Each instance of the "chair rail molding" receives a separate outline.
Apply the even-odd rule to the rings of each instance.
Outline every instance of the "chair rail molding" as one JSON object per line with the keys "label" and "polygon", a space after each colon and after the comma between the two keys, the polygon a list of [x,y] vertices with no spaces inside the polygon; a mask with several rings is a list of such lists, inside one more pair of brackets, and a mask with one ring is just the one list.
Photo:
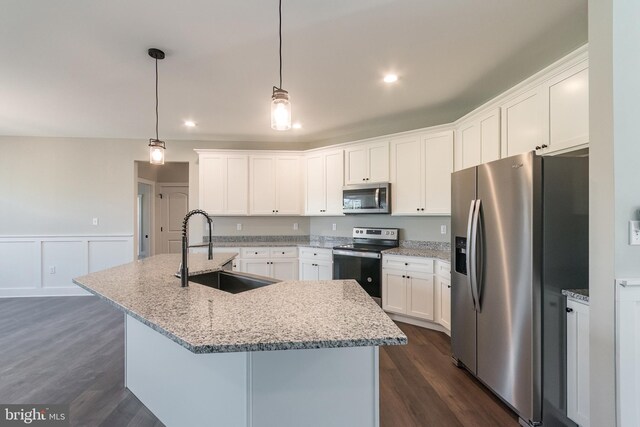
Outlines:
{"label": "chair rail molding", "polygon": [[111,235],[36,235],[0,236],[0,297],[89,295],[90,294],[72,283],[72,278],[133,261],[133,235]]}

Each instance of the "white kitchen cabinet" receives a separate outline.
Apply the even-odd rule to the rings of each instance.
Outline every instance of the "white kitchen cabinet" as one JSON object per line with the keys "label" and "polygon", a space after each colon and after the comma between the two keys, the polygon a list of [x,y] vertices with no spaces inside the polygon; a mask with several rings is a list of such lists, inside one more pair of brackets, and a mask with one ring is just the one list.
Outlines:
{"label": "white kitchen cabinet", "polygon": [[392,214],[397,215],[450,215],[451,207],[450,195],[451,177],[453,170],[453,134],[451,130],[445,132],[408,136],[391,140],[390,148],[391,152]]}
{"label": "white kitchen cabinet", "polygon": [[408,257],[392,255],[383,255],[382,296],[382,308],[388,312],[405,315],[425,320],[434,321],[434,290],[433,259],[417,257]]}
{"label": "white kitchen cabinet", "polygon": [[249,193],[248,180],[248,160],[249,156],[240,154],[229,154],[204,152],[199,154],[199,207],[212,215],[248,215],[248,198]]}
{"label": "white kitchen cabinet", "polygon": [[542,87],[544,104],[547,110],[543,116],[543,127],[545,131],[543,141],[545,154],[561,151],[586,145],[589,141],[589,79],[588,60],[584,61],[553,77],[545,82]]}
{"label": "white kitchen cabinet", "polygon": [[589,306],[568,297],[567,305],[567,416],[582,427],[588,427],[590,416],[590,395],[589,366]]}
{"label": "white kitchen cabinet", "polygon": [[305,214],[310,216],[323,215],[342,215],[342,190],[344,183],[344,154],[343,150],[326,151],[316,152],[305,156]]}
{"label": "white kitchen cabinet", "polygon": [[333,275],[332,250],[328,249],[307,247],[300,248],[300,257],[299,266],[300,280],[331,280]]}
{"label": "white kitchen cabinet", "polygon": [[389,141],[385,140],[381,140],[360,144],[352,145],[345,148],[345,181],[347,185],[384,182],[389,181]]}
{"label": "white kitchen cabinet", "polygon": [[543,144],[544,138],[542,113],[543,113],[543,99],[541,87],[537,87],[519,95],[502,105],[502,136],[504,143],[502,147],[502,157],[507,157],[528,152],[534,150],[538,150]]}
{"label": "white kitchen cabinet", "polygon": [[298,280],[298,252],[296,247],[255,247],[253,248],[241,248],[240,253],[240,257],[237,261],[240,267],[238,271],[274,278],[281,280]]}
{"label": "white kitchen cabinet", "polygon": [[496,108],[475,117],[458,125],[456,132],[456,159],[455,170],[459,170],[475,166],[479,164],[499,159],[500,157],[500,108]]}
{"label": "white kitchen cabinet", "polygon": [[300,157],[295,156],[251,155],[250,160],[250,214],[255,215],[301,215]]}
{"label": "white kitchen cabinet", "polygon": [[438,287],[439,291],[438,297],[440,310],[439,311],[438,321],[441,325],[450,330],[451,328],[451,282],[449,278],[442,277],[440,276],[436,276],[436,287]]}

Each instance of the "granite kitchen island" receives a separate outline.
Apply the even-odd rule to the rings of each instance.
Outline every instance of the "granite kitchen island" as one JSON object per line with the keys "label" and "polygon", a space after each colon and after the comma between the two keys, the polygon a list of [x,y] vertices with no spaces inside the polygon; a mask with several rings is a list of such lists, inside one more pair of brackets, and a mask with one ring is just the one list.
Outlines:
{"label": "granite kitchen island", "polygon": [[[351,280],[281,282],[242,293],[232,294],[192,282],[185,288],[180,287],[180,280],[174,276],[180,261],[180,255],[166,254],[73,279],[75,283],[126,313],[125,385],[167,426],[324,426],[328,425],[377,426],[379,421],[378,346],[406,344],[407,338],[356,282]],[[189,254],[190,277],[222,269],[237,254],[215,254],[213,261],[200,254]]]}

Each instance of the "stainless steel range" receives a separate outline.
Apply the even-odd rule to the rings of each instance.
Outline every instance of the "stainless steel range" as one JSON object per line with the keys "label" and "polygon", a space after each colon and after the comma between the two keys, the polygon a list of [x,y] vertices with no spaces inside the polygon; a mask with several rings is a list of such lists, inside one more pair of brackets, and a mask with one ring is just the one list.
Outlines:
{"label": "stainless steel range", "polygon": [[355,227],[353,231],[353,243],[345,245],[333,247],[333,279],[355,279],[380,305],[381,301],[382,255],[383,250],[399,247],[399,230],[394,228],[377,228]]}

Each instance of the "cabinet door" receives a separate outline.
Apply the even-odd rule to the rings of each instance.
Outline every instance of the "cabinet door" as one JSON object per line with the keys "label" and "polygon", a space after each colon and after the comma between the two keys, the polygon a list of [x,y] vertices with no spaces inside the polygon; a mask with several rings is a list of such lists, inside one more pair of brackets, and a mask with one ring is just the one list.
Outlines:
{"label": "cabinet door", "polygon": [[325,198],[326,203],[325,214],[342,215],[343,199],[342,192],[344,184],[344,155],[342,150],[338,150],[330,153],[327,153],[325,157],[325,177],[324,181],[326,185],[325,190],[326,197]]}
{"label": "cabinet door", "polygon": [[423,136],[424,150],[424,176],[423,180],[424,192],[424,213],[442,215],[451,215],[451,174],[453,171],[453,131]]}
{"label": "cabinet door", "polygon": [[440,309],[440,317],[438,321],[441,325],[448,329],[451,329],[450,323],[451,315],[451,284],[450,280],[445,278],[439,277],[437,281],[440,287],[439,297]]}
{"label": "cabinet door", "polygon": [[537,146],[541,146],[543,137],[541,116],[542,104],[541,100],[540,89],[536,88],[527,92],[508,102],[502,108],[502,132],[504,144],[502,148],[502,153],[504,157],[525,153],[536,149]]}
{"label": "cabinet door", "polygon": [[567,416],[581,426],[589,426],[590,410],[589,356],[589,306],[568,299],[567,304],[568,311],[567,316]]}
{"label": "cabinet door", "polygon": [[305,281],[306,280],[318,280],[318,270],[314,261],[306,260],[299,260],[299,280]]}
{"label": "cabinet door", "polygon": [[325,156],[319,153],[305,158],[305,213],[308,215],[319,215],[323,213],[326,208],[325,179]]}
{"label": "cabinet door", "polygon": [[223,155],[217,156],[206,155],[199,158],[199,207],[212,215],[221,215],[225,213],[225,208],[224,204],[225,198],[226,159]]}
{"label": "cabinet door", "polygon": [[419,135],[405,138],[396,139],[391,141],[391,152],[392,174],[391,181],[393,185],[392,192],[392,214],[413,215],[422,213],[421,208],[424,208],[424,191],[422,175],[423,164],[421,143]]}
{"label": "cabinet door", "polygon": [[491,111],[485,115],[479,118],[478,122],[480,135],[481,157],[481,162],[484,163],[500,159],[501,152],[500,127],[500,107]]}
{"label": "cabinet door", "polygon": [[418,273],[407,271],[407,309],[406,314],[428,320],[434,320],[434,276],[430,274]]}
{"label": "cabinet door", "polygon": [[326,262],[319,261],[321,262],[316,262],[318,274],[318,276],[317,280],[331,280],[333,279],[333,275],[332,262],[328,261],[330,262],[324,261]]}
{"label": "cabinet door", "polygon": [[405,275],[402,271],[390,270],[383,270],[382,293],[382,307],[385,311],[403,314],[407,314],[407,289]]}
{"label": "cabinet door", "polygon": [[462,169],[472,167],[482,163],[481,152],[480,128],[477,122],[473,121],[460,127],[458,135],[459,134],[461,140],[460,145],[461,152]]}
{"label": "cabinet door", "polygon": [[367,145],[368,174],[367,178],[367,182],[373,183],[376,182],[389,182],[389,141],[380,141],[382,142],[371,143]]}
{"label": "cabinet door", "polygon": [[280,215],[301,215],[301,190],[300,157],[280,157],[276,159],[276,181],[275,185],[276,189],[276,213]]}
{"label": "cabinet door", "polygon": [[225,214],[230,215],[248,215],[249,191],[248,181],[249,177],[248,156],[238,155],[231,155],[227,157],[225,182],[226,186],[226,199]]}
{"label": "cabinet door", "polygon": [[250,165],[251,185],[250,191],[251,195],[250,200],[250,213],[256,215],[271,215],[275,214],[276,185],[275,176],[275,157],[252,156],[250,159]]}
{"label": "cabinet door", "polygon": [[271,277],[284,281],[298,280],[298,261],[295,259],[275,259],[271,261]]}
{"label": "cabinet door", "polygon": [[267,263],[270,261],[263,259],[250,259],[246,260],[240,260],[240,271],[261,276],[270,277],[271,271],[271,265]]}
{"label": "cabinet door", "polygon": [[543,85],[545,105],[548,109],[548,113],[544,115],[545,123],[544,129],[549,130],[545,134],[545,143],[549,147],[544,151],[547,153],[566,149],[589,143],[589,73],[587,60],[554,77]]}
{"label": "cabinet door", "polygon": [[345,176],[345,180],[348,185],[365,183],[368,177],[367,156],[367,147],[363,145],[358,145],[360,146],[349,147],[345,149],[346,164]]}

